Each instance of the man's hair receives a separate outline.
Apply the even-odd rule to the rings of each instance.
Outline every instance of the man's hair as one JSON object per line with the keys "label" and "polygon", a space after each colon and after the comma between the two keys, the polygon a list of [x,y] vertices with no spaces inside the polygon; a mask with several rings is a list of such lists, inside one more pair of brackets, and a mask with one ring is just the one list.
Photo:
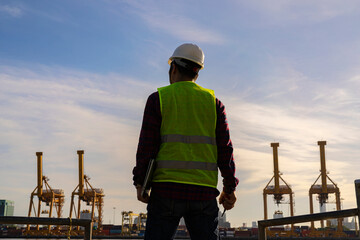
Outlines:
{"label": "man's hair", "polygon": [[177,67],[180,74],[182,75],[190,78],[193,79],[197,76],[198,73],[201,68],[201,66],[191,61],[190,60],[177,58],[178,59],[174,59],[172,63],[174,63]]}

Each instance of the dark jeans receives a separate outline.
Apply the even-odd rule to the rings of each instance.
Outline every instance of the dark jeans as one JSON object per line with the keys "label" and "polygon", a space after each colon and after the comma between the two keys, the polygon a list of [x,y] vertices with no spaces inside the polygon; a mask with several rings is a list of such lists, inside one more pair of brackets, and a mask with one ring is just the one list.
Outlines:
{"label": "dark jeans", "polygon": [[184,217],[185,223],[192,240],[203,240],[207,239],[215,240],[219,239],[218,235],[218,208],[216,199],[207,201],[194,201],[186,200],[164,199],[152,193],[147,208],[148,213],[147,218],[145,236],[145,240],[168,240],[173,239],[177,229],[181,217]]}

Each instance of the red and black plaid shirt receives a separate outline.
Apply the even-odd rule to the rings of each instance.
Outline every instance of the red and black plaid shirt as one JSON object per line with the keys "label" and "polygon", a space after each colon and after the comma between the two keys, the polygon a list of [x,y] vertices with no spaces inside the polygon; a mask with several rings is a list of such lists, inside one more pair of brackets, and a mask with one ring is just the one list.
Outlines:
{"label": "red and black plaid shirt", "polygon": [[[159,92],[155,92],[149,96],[146,104],[136,157],[136,165],[133,170],[133,175],[134,185],[142,184],[144,180],[149,160],[153,158],[155,159],[159,150],[161,142],[160,130],[162,119],[160,107]],[[217,164],[223,178],[223,190],[227,193],[234,192],[239,180],[235,176],[235,165],[233,157],[233,150],[232,143],[230,139],[229,129],[226,117],[225,108],[221,101],[216,99],[217,120],[216,129],[216,138],[218,155]],[[214,188],[195,185],[184,184],[168,182],[154,182],[152,185],[152,191],[165,198],[192,200],[210,200],[215,198],[219,195],[219,191]]]}

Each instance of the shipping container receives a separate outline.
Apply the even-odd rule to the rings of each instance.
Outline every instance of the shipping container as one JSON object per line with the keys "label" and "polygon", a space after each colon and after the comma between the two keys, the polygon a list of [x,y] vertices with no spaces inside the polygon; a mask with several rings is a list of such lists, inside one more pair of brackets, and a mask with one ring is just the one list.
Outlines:
{"label": "shipping container", "polygon": [[245,237],[243,236],[250,237],[251,235],[251,231],[249,230],[245,231],[235,231],[235,232],[234,236],[237,237]]}
{"label": "shipping container", "polygon": [[251,236],[257,236],[258,234],[258,228],[252,228],[251,231]]}
{"label": "shipping container", "polygon": [[229,237],[234,237],[235,233],[235,230],[226,230],[226,235],[224,236]]}
{"label": "shipping container", "polygon": [[111,230],[109,229],[113,228],[114,225],[110,224],[105,224],[101,226],[103,227],[102,228],[105,230]]}
{"label": "shipping container", "polygon": [[110,229],[109,233],[111,234],[109,235],[120,235],[121,233],[121,229]]}
{"label": "shipping container", "polygon": [[107,236],[110,235],[110,229],[104,229],[101,231],[101,235]]}

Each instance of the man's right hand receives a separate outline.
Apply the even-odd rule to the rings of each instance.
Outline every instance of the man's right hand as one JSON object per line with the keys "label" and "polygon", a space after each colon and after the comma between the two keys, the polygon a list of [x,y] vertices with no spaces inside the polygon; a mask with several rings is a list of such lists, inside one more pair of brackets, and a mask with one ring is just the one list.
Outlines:
{"label": "man's right hand", "polygon": [[219,204],[222,204],[225,210],[229,210],[233,208],[237,199],[234,192],[233,192],[230,194],[228,194],[223,191],[221,192],[219,199]]}
{"label": "man's right hand", "polygon": [[145,197],[144,198],[141,194],[141,185],[137,185],[136,187],[137,191],[137,199],[142,202],[144,203],[148,203],[149,201],[149,197],[147,193]]}

